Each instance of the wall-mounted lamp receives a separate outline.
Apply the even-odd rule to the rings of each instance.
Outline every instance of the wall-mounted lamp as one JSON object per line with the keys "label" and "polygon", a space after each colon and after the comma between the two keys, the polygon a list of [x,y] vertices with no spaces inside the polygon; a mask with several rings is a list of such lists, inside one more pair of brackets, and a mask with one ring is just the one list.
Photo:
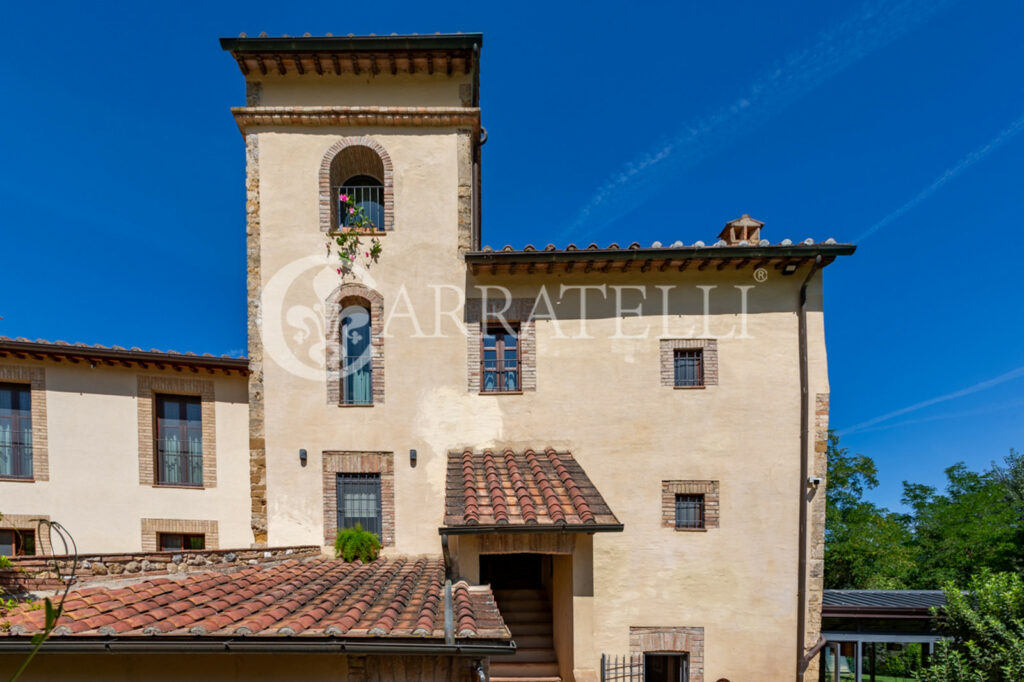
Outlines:
{"label": "wall-mounted lamp", "polygon": [[417,451],[414,449],[410,449],[409,453],[410,461],[410,466],[415,468],[417,461]]}
{"label": "wall-mounted lamp", "polygon": [[301,466],[306,466],[307,462],[307,453],[306,449],[299,449],[299,457]]}

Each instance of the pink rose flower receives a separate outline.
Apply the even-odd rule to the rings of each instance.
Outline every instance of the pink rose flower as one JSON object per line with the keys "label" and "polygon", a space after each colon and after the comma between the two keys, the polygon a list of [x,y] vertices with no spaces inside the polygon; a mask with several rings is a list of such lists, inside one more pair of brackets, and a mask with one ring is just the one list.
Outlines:
{"label": "pink rose flower", "polygon": [[342,273],[342,269],[341,268],[337,268],[337,273],[340,275]]}
{"label": "pink rose flower", "polygon": [[355,213],[355,209],[353,208],[349,208],[349,214],[353,214]]}
{"label": "pink rose flower", "polygon": [[343,193],[340,196],[340,200],[343,202],[347,202],[349,199],[348,195],[347,195]]}
{"label": "pink rose flower", "polygon": [[369,258],[371,253],[367,252],[365,253],[365,257]]}

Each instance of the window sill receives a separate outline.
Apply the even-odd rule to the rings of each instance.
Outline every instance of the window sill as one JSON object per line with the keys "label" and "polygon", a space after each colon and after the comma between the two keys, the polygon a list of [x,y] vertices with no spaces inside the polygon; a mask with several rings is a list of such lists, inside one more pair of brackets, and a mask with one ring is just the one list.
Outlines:
{"label": "window sill", "polygon": [[709,528],[685,528],[673,527],[673,530],[677,532],[696,532],[700,533],[707,532]]}
{"label": "window sill", "polygon": [[154,483],[151,487],[158,488],[175,489],[198,490],[206,490],[205,486],[199,485],[170,484],[166,483]]}
{"label": "window sill", "polygon": [[16,477],[0,476],[0,482],[10,482],[29,483],[33,483],[37,480],[33,477]]}
{"label": "window sill", "polygon": [[706,385],[682,386],[673,386],[674,389],[679,390],[702,390],[708,387]]}
{"label": "window sill", "polygon": [[506,396],[513,395],[522,395],[524,391],[480,391],[478,395],[487,396],[500,396],[504,395]]}
{"label": "window sill", "polygon": [[376,405],[373,403],[338,403],[336,406],[344,408],[371,408]]}
{"label": "window sill", "polygon": [[335,236],[342,233],[354,233],[363,236],[385,236],[389,233],[385,230],[358,228],[344,228],[340,230],[336,229],[331,230],[328,234],[331,236]]}

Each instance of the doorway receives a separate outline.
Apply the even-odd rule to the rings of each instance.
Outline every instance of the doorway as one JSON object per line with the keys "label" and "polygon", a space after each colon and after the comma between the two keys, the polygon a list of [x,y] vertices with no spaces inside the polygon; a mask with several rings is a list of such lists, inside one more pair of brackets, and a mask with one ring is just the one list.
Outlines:
{"label": "doorway", "polygon": [[688,682],[688,659],[686,654],[668,654],[658,653],[644,655],[644,682]]}

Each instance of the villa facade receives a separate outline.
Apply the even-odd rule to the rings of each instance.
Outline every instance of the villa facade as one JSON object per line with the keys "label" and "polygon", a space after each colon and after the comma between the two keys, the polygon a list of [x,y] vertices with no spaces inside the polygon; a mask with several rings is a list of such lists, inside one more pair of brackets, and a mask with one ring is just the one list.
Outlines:
{"label": "villa facade", "polygon": [[[245,142],[248,360],[0,339],[0,414],[13,435],[0,448],[0,551],[9,532],[8,553],[52,554],[40,536],[25,546],[33,517],[60,520],[85,554],[318,546],[329,554],[337,531],[357,523],[381,537],[385,559],[384,601],[426,612],[437,570],[476,618],[463,632],[491,643],[478,652],[491,679],[597,682],[642,674],[653,682],[816,679],[822,593],[828,387],[822,280],[826,265],[855,249],[832,241],[769,242],[764,224],[745,215],[705,234],[706,243],[484,247],[481,193],[480,35],[223,39],[245,80],[246,102],[232,111]],[[359,253],[351,269],[323,255],[335,234],[355,228],[382,246],[376,263]],[[460,627],[416,629],[414,618],[405,636],[456,640]],[[467,679],[477,668],[454,665],[433,676]],[[352,207],[365,219],[357,228],[347,221]],[[515,655],[494,653],[513,640]],[[418,596],[402,602],[403,584]]]}

